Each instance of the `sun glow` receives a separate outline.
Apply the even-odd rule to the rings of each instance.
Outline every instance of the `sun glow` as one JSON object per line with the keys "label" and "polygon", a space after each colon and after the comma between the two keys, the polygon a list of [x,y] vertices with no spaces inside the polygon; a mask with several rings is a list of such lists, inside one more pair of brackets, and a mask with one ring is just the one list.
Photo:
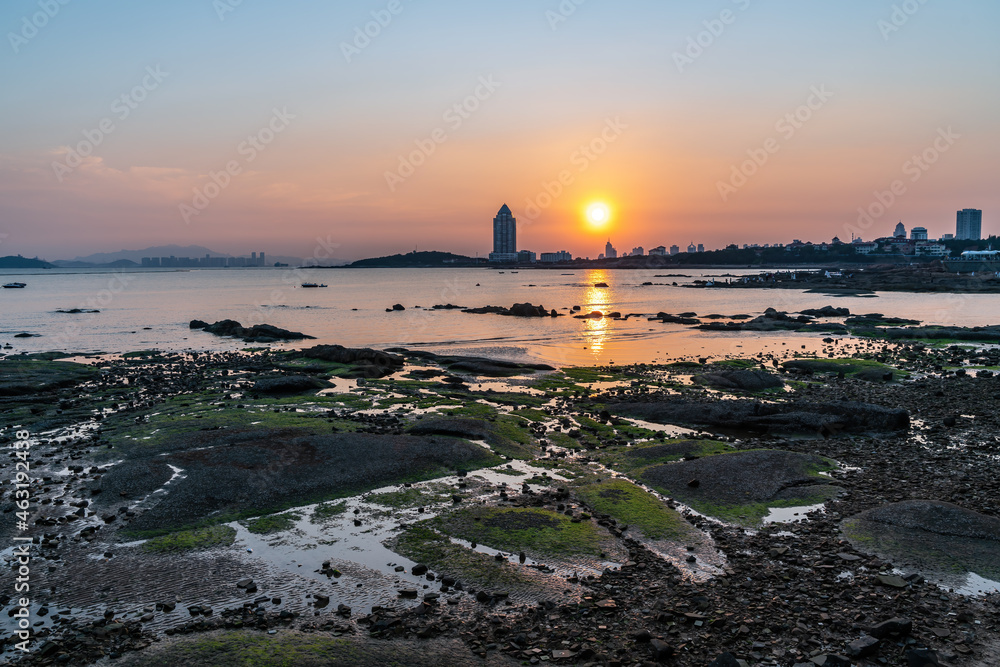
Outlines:
{"label": "sun glow", "polygon": [[593,203],[587,208],[586,217],[591,226],[598,228],[604,227],[610,221],[610,211],[607,205],[603,203]]}

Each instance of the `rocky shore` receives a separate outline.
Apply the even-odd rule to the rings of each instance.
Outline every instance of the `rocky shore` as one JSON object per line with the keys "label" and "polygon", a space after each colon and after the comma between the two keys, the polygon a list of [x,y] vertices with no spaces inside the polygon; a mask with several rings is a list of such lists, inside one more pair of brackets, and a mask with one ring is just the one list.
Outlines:
{"label": "rocky shore", "polygon": [[[847,359],[831,339],[826,358],[764,356],[671,364],[571,369],[406,350],[375,351],[323,346],[295,352],[193,354],[143,353],[59,362],[67,354],[22,355],[0,359],[0,440],[10,447],[15,426],[33,433],[31,503],[33,641],[28,655],[15,651],[11,624],[5,632],[4,659],[23,665],[158,665],[385,664],[390,655],[403,664],[509,665],[526,664],[778,666],[885,665],[972,667],[1000,662],[1000,483],[997,478],[1000,378],[994,349],[875,340]],[[1,467],[0,528],[6,538],[17,534],[13,450]],[[15,563],[8,556],[0,577],[0,610],[13,620]],[[803,317],[849,317],[847,312],[818,311]]]}

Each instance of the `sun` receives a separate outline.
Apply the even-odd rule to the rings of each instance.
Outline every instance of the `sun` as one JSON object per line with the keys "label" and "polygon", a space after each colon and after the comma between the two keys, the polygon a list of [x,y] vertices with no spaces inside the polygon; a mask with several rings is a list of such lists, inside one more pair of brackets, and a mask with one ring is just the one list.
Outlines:
{"label": "sun", "polygon": [[588,222],[593,226],[599,228],[605,226],[608,222],[610,218],[610,212],[608,206],[602,203],[594,203],[588,207],[586,214]]}

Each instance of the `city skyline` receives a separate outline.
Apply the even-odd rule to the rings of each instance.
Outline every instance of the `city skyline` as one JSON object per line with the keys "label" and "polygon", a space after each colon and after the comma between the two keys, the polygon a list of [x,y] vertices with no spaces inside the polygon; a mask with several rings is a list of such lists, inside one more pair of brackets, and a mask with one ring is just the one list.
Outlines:
{"label": "city skyline", "polygon": [[[913,13],[896,13],[893,3],[847,2],[806,7],[794,2],[721,1],[717,6],[514,1],[503,4],[377,2],[331,5],[308,0],[288,7],[181,0],[164,6],[113,2],[83,9],[68,3],[36,27],[37,2],[11,2],[0,8],[8,46],[0,62],[9,93],[0,103],[6,122],[0,138],[0,231],[5,252],[65,258],[121,247],[143,247],[171,243],[226,247],[233,239],[283,255],[310,257],[321,244],[326,254],[348,260],[440,246],[468,256],[485,250],[476,228],[485,202],[506,201],[533,246],[593,255],[610,233],[632,245],[663,237],[686,246],[693,228],[708,247],[801,237],[850,239],[896,219],[931,230],[949,228],[959,201],[988,212],[1000,207],[991,176],[1000,168],[999,91],[982,83],[1000,75],[1000,45],[992,34],[1000,6],[981,0],[915,4]],[[586,224],[586,210],[595,202],[606,203],[611,217],[603,229]],[[502,33],[519,48],[497,51],[488,37]]]}

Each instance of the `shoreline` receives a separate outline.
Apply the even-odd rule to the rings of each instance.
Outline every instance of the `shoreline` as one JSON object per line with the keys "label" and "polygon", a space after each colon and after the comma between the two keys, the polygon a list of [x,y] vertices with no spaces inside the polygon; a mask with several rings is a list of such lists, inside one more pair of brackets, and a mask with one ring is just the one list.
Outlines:
{"label": "shoreline", "polygon": [[[200,635],[225,643],[265,641],[295,652],[335,638],[374,660],[386,642],[412,641],[411,651],[472,665],[484,654],[500,659],[636,664],[670,649],[677,664],[704,665],[728,651],[751,663],[800,661],[849,651],[850,643],[890,617],[906,616],[914,626],[906,634],[958,667],[995,657],[999,597],[943,593],[928,562],[872,552],[864,539],[848,537],[842,521],[886,504],[915,498],[952,503],[994,518],[1000,491],[989,467],[996,377],[1000,353],[859,340],[856,353],[833,360],[796,361],[794,351],[763,358],[544,370],[397,349],[377,372],[347,360],[367,355],[303,356],[301,352],[128,354],[82,369],[46,359],[0,359],[1,388],[12,381],[8,364],[39,362],[16,377],[22,395],[3,394],[4,427],[16,420],[34,434],[72,432],[69,440],[39,442],[31,455],[54,481],[36,497],[65,500],[34,506],[56,521],[31,532],[58,535],[36,555],[39,583],[56,586],[43,627],[59,609],[55,633],[34,639],[36,649],[95,655],[72,638],[102,628],[95,646],[121,653],[128,664],[212,664]],[[727,475],[726,459],[763,450],[787,451],[787,462],[819,455],[837,463],[810,494],[797,499],[809,518],[782,509],[781,516],[800,523],[758,523],[767,513],[757,501],[733,510],[698,496],[687,480],[698,474],[708,494],[712,475]],[[731,424],[712,416],[712,406],[748,401],[823,406],[854,400],[908,413],[906,428],[843,416]],[[232,465],[263,445],[263,435],[288,466],[240,483],[256,500],[227,499],[218,481],[241,469]],[[378,478],[311,478],[326,441],[340,449],[363,445]],[[443,464],[397,472],[374,443],[393,442],[394,459],[431,441]],[[190,537],[192,518],[215,512],[221,545]],[[553,552],[553,542],[522,541],[557,524],[582,533]],[[594,539],[615,564],[579,577]],[[885,637],[877,643],[890,664],[905,664],[907,648]],[[127,587],[111,573],[148,570],[153,579]],[[679,466],[707,466],[716,472],[681,473],[679,487],[661,476]],[[383,548],[396,549],[405,572],[384,567]],[[652,407],[685,404],[661,426]],[[636,482],[640,485],[607,487],[610,471]],[[505,528],[483,533],[470,511]],[[218,499],[190,514],[188,503],[207,494]],[[548,617],[551,630],[531,638],[531,626]],[[466,541],[442,551],[436,534]],[[434,580],[410,572],[426,558]],[[317,574],[281,565],[293,556]],[[469,549],[470,538],[500,549],[496,550]],[[351,563],[351,544],[358,546],[363,568]],[[110,584],[117,602],[96,595]],[[808,599],[828,596],[821,612]],[[305,444],[316,452],[296,463]],[[498,613],[507,617],[502,629],[491,622]],[[38,653],[20,664],[44,664]],[[321,507],[336,512],[314,522]]]}

